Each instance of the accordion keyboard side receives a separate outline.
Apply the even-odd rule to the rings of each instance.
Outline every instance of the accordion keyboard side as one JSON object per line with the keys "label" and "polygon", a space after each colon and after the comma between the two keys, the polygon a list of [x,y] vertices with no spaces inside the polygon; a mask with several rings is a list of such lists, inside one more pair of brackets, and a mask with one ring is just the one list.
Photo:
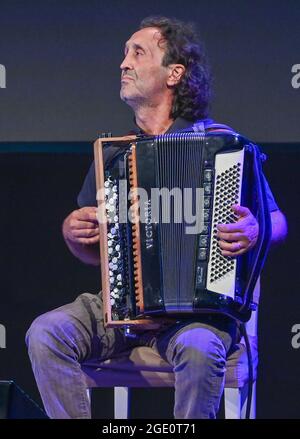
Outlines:
{"label": "accordion keyboard side", "polygon": [[212,221],[211,222],[212,232],[210,242],[210,246],[206,288],[211,291],[220,294],[225,294],[234,299],[235,296],[236,286],[237,260],[235,259],[222,256],[216,235],[217,231],[217,225],[235,222],[237,219],[234,215],[231,206],[234,204],[241,204],[242,182],[244,158],[244,149],[224,154],[216,154],[215,161],[215,170]]}
{"label": "accordion keyboard side", "polygon": [[[120,154],[124,159],[129,147],[136,138],[134,135],[121,138],[98,139],[94,144],[94,150],[98,208],[97,213],[99,224],[101,277],[104,314],[104,323],[106,327],[137,326],[141,329],[154,329],[160,327],[160,321],[145,317],[135,321],[136,309],[143,309],[142,296],[138,286],[142,289],[141,278],[137,279],[138,269],[139,269],[136,258],[136,251],[139,244],[138,227],[133,223],[133,238],[131,226],[128,230],[127,223],[123,224],[119,216],[121,214],[127,213],[127,187],[123,188],[119,181],[124,180],[125,165],[104,169],[103,148],[108,145],[121,143],[124,152]],[[136,185],[134,174],[135,162],[130,151],[124,163],[129,163],[129,170],[128,181]],[[132,273],[134,286],[136,290],[135,298],[131,297],[129,293],[132,288],[130,275],[130,262],[136,265]],[[136,199],[132,199],[132,203],[135,217],[138,213],[136,207]],[[135,248],[129,249],[133,242]]]}

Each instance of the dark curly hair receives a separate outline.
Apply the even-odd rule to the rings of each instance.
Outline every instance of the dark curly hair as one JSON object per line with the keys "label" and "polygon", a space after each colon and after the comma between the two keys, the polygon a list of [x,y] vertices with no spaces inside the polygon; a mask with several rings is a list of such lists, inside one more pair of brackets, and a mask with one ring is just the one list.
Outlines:
{"label": "dark curly hair", "polygon": [[206,59],[203,46],[199,41],[193,24],[182,22],[174,18],[169,18],[158,16],[150,16],[141,21],[140,28],[154,27],[158,29],[162,35],[161,44],[166,44],[166,51],[162,61],[163,67],[173,63],[179,63],[184,65],[186,69],[184,76],[174,90],[174,98],[171,113],[172,118],[182,117],[192,121],[204,118],[208,116],[208,111],[211,94],[211,77],[209,68]]}

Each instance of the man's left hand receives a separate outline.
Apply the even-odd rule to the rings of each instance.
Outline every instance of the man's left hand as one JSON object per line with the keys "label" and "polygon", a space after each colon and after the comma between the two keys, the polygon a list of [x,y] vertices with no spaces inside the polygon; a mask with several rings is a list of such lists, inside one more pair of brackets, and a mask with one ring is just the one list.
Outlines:
{"label": "man's left hand", "polygon": [[221,224],[217,226],[218,230],[217,235],[219,239],[219,244],[223,256],[235,257],[243,254],[250,250],[257,242],[259,227],[258,223],[256,219],[248,208],[238,205],[233,205],[232,209],[238,218],[237,222],[230,224]]}

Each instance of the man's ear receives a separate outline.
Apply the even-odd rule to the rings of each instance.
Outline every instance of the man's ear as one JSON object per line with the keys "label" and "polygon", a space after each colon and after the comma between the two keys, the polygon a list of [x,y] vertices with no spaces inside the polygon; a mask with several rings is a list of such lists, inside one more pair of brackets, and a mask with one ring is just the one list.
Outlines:
{"label": "man's ear", "polygon": [[181,64],[171,64],[167,67],[169,67],[169,75],[167,81],[167,85],[171,87],[174,86],[176,86],[181,80],[186,70],[185,66]]}

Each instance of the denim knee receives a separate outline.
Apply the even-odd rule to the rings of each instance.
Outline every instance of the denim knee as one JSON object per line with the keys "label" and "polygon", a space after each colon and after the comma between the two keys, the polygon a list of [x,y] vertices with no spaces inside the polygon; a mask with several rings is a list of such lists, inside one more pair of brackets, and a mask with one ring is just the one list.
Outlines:
{"label": "denim knee", "polygon": [[201,374],[206,370],[212,368],[217,368],[224,373],[226,360],[226,350],[221,340],[209,330],[204,328],[193,328],[179,334],[174,341],[173,344],[174,351],[173,358],[174,371],[178,371],[182,368],[186,366]]}
{"label": "denim knee", "polygon": [[39,349],[41,347],[45,348],[50,344],[52,339],[57,335],[63,334],[65,327],[66,323],[61,312],[51,311],[37,317],[32,323],[28,330],[26,334],[25,339],[27,346],[31,348],[31,350],[35,348]]}

